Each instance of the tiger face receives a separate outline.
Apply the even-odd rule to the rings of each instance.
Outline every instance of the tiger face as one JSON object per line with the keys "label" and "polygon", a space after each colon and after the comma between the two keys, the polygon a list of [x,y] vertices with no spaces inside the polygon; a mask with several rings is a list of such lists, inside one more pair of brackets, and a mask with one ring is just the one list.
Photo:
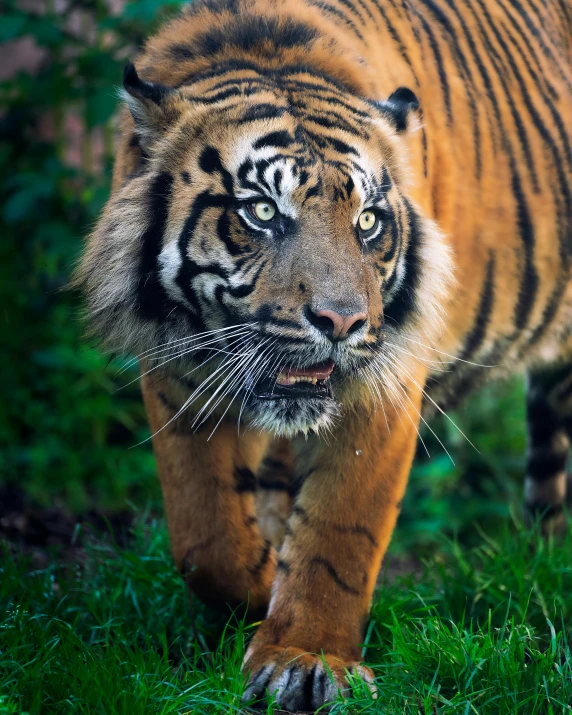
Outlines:
{"label": "tiger face", "polygon": [[404,144],[398,136],[417,104],[413,93],[401,88],[384,103],[358,99],[326,79],[300,94],[301,77],[247,77],[237,102],[234,81],[211,83],[208,91],[172,90],[140,79],[132,65],[126,70],[125,97],[134,120],[133,151],[139,153],[138,167],[110,201],[81,267],[97,329],[118,349],[142,353],[188,383],[196,393],[217,396],[213,406],[237,406],[251,424],[285,436],[328,427],[345,403],[380,395],[374,379],[385,344],[408,334],[418,338],[436,327],[449,268],[447,251],[432,224],[421,216],[406,194]]}

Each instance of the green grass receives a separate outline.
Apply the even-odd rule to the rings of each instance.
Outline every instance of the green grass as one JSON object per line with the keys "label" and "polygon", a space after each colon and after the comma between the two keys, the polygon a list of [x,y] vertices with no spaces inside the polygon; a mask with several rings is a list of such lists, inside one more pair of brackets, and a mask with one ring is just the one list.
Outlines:
{"label": "green grass", "polygon": [[[374,702],[357,681],[351,702],[337,702],[333,712],[428,715],[572,714],[572,531],[562,541],[543,540],[519,524],[525,437],[522,381],[485,389],[452,418],[479,448],[475,451],[449,422],[439,420],[432,426],[455,458],[455,465],[445,456],[435,437],[424,431],[431,458],[419,452],[388,561],[413,556],[423,559],[422,571],[392,579],[377,593],[365,637],[364,660],[374,668],[379,696]],[[172,566],[164,521],[157,517],[160,499],[148,444],[133,451],[117,445],[113,455],[121,469],[104,468],[94,482],[91,467],[60,483],[49,469],[35,469],[23,483],[38,504],[49,504],[55,495],[72,509],[86,505],[116,509],[132,502],[137,516],[131,539],[122,548],[106,538],[84,538],[88,545],[70,566],[70,550],[53,551],[47,568],[36,568],[34,554],[13,554],[0,546],[0,715],[27,713],[151,714],[244,712],[239,702],[244,684],[240,670],[245,644],[254,628],[231,617],[221,619],[197,601],[190,610],[186,589]]]}
{"label": "green grass", "polygon": [[[81,565],[66,567],[54,560],[50,568],[32,571],[24,559],[3,555],[0,568],[0,714],[9,713],[227,713],[239,710],[243,684],[239,668],[250,629],[231,617],[226,627],[199,604],[195,604],[193,623],[184,586],[171,565],[164,522],[139,519],[129,549],[98,542],[89,547]],[[454,542],[443,543],[436,556],[425,563],[423,575],[398,578],[377,594],[366,636],[365,661],[373,665],[377,677],[378,701],[372,701],[357,684],[352,702],[337,704],[334,712],[470,714],[532,714],[571,713],[572,693],[572,535],[560,543],[538,539],[536,534],[508,525],[495,541],[482,534],[480,547],[462,548]]]}

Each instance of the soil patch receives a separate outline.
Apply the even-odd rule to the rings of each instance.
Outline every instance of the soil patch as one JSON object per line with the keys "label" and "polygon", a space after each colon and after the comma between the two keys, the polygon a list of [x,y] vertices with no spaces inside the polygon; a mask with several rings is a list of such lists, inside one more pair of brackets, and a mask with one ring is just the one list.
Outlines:
{"label": "soil patch", "polygon": [[36,568],[46,567],[55,558],[63,563],[83,561],[85,544],[93,540],[114,543],[121,547],[127,546],[131,538],[130,530],[133,523],[134,516],[133,512],[125,510],[106,513],[95,508],[79,515],[71,513],[62,503],[57,501],[49,508],[42,508],[32,503],[25,491],[18,484],[8,483],[0,486],[0,543],[4,542],[11,551],[32,555],[32,565]]}

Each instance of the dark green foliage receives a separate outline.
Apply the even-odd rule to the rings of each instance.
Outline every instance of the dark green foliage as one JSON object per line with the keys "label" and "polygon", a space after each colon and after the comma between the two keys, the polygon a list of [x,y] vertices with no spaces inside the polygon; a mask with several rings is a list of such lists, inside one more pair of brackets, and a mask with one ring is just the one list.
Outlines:
{"label": "dark green foliage", "polygon": [[451,421],[441,417],[430,424],[434,434],[425,426],[420,430],[431,458],[420,443],[399,523],[398,544],[406,549],[427,550],[435,546],[441,534],[456,534],[462,542],[480,542],[481,538],[473,527],[476,521],[488,530],[498,528],[510,518],[521,519],[522,484],[525,466],[526,429],[524,385],[521,378],[505,384],[492,384],[473,397],[458,412],[450,414]]}
{"label": "dark green foliage", "polygon": [[[77,297],[64,290],[84,239],[108,195],[112,128],[109,121],[117,105],[116,93],[126,56],[131,56],[168,9],[178,4],[157,0],[129,3],[120,15],[111,16],[101,0],[70,4],[66,12],[37,14],[18,9],[20,4],[9,0],[0,23],[0,41],[30,36],[47,55],[36,76],[23,73],[0,85],[0,101],[3,107],[0,125],[0,298],[2,329],[0,333],[0,373],[3,377],[2,409],[0,413],[0,479],[22,482],[36,500],[46,503],[61,494],[72,508],[86,509],[93,494],[103,504],[121,503],[128,495],[155,496],[154,466],[149,444],[133,450],[128,449],[147,435],[137,384],[117,393],[116,389],[136,377],[132,370],[120,380],[114,378],[118,365],[107,366],[107,359],[84,340]],[[85,127],[81,150],[81,168],[71,168],[65,160],[69,149],[66,127],[70,114],[81,119]],[[95,171],[94,128],[104,140],[103,171]],[[83,30],[76,36],[69,28],[72,13]]]}

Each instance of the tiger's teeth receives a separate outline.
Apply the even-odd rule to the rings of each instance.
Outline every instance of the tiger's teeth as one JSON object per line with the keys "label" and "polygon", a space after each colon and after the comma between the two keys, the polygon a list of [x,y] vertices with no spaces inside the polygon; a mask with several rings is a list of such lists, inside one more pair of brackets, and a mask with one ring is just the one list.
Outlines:
{"label": "tiger's teeth", "polygon": [[295,384],[299,382],[306,382],[315,385],[317,384],[318,380],[317,378],[309,376],[298,376],[288,375],[280,371],[276,379],[276,383],[279,385],[289,386]]}

